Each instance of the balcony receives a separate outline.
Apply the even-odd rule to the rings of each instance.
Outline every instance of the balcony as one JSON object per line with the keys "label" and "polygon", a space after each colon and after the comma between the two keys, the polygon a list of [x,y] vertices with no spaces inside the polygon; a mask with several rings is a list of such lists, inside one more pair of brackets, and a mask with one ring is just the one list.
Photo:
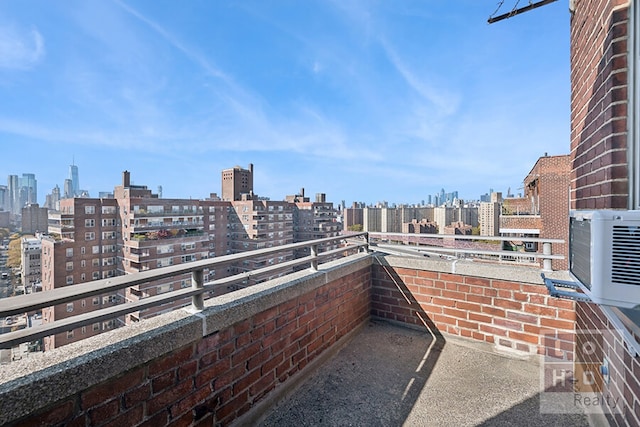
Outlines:
{"label": "balcony", "polygon": [[135,248],[145,248],[154,247],[164,241],[169,241],[174,244],[193,242],[208,241],[208,236],[204,231],[198,230],[175,230],[180,232],[175,234],[170,232],[162,233],[164,234],[156,233],[133,234],[126,245]]}
{"label": "balcony", "polygon": [[[572,367],[575,354],[575,330],[584,325],[585,304],[550,298],[540,278],[540,269],[513,264],[489,264],[472,261],[424,258],[415,251],[395,255],[378,252],[359,252],[318,266],[313,255],[306,260],[313,268],[207,300],[202,307],[175,311],[69,345],[0,368],[0,423],[89,424],[163,425],[174,424],[301,425],[441,425],[586,425],[588,418],[602,421],[602,414],[565,402],[548,399],[556,389],[545,387],[546,359]],[[611,382],[604,387],[620,405],[614,418],[620,425],[637,423],[637,380],[640,364],[624,347],[623,340],[612,331],[601,343],[610,359]],[[196,271],[215,259],[112,279],[105,286],[126,286],[150,280],[151,275]],[[22,310],[13,303],[0,302],[0,317]],[[183,297],[203,292],[197,287],[176,291]],[[314,254],[319,243],[301,242],[290,246],[311,246]],[[563,279],[564,272],[546,273]],[[260,256],[275,249],[256,251]],[[74,326],[65,324],[57,332]]]}

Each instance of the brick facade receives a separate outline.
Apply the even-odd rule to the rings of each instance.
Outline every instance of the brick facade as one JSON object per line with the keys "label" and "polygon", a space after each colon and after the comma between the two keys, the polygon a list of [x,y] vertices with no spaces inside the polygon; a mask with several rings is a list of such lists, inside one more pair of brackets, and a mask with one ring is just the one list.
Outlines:
{"label": "brick facade", "polygon": [[571,126],[572,191],[571,196],[573,209],[584,209],[627,208],[628,195],[627,147],[627,96],[628,84],[627,67],[628,57],[627,48],[628,42],[629,2],[620,0],[577,0],[576,10],[571,20]]}
{"label": "brick facade", "polygon": [[[627,160],[628,117],[629,47],[630,2],[619,0],[583,0],[576,2],[576,8],[571,20],[571,77],[572,87],[571,110],[571,156],[572,160],[571,187],[571,207],[575,209],[627,209],[629,205],[629,176]],[[604,357],[609,360],[610,382],[601,389],[603,396],[610,396],[605,409],[609,423],[615,426],[640,425],[640,363],[638,358],[632,356],[620,333],[600,306],[587,303],[578,303],[576,307],[577,318],[576,327],[579,340],[589,340],[596,343],[595,356],[585,353],[577,346],[577,360],[587,360],[597,366],[602,365]],[[616,409],[608,404],[618,398],[622,406],[620,413],[615,414]]]}

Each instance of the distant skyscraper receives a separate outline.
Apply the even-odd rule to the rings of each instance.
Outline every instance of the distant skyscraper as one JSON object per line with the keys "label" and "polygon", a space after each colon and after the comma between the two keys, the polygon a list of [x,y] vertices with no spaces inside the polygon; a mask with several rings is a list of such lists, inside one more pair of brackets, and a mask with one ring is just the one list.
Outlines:
{"label": "distant skyscraper", "polygon": [[58,185],[56,185],[52,190],[51,194],[47,194],[44,207],[45,207],[51,210],[57,210],[58,208],[58,204],[61,198],[61,193],[60,189]]}
{"label": "distant skyscraper", "polygon": [[79,177],[78,167],[74,164],[73,164],[69,166],[69,179],[71,182],[71,196],[69,197],[79,196],[80,194]]}
{"label": "distant skyscraper", "polygon": [[20,213],[21,206],[20,205],[20,188],[19,177],[16,175],[8,175],[8,198],[9,210],[12,214],[16,215]]}
{"label": "distant skyscraper", "polygon": [[64,190],[64,198],[73,198],[74,194],[73,193],[73,184],[71,179],[65,179],[63,188]]}
{"label": "distant skyscraper", "polygon": [[21,192],[22,204],[20,208],[24,207],[27,204],[37,203],[37,181],[34,174],[30,173],[23,173],[22,177],[20,180]]}
{"label": "distant skyscraper", "polygon": [[8,211],[9,209],[8,196],[8,187],[3,185],[0,185],[0,210]]}

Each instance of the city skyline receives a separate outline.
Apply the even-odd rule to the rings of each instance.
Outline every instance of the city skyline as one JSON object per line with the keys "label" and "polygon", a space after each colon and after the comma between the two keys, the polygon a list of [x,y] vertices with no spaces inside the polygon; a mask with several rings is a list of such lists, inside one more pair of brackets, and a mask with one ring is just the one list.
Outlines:
{"label": "city skyline", "polygon": [[256,194],[279,200],[305,186],[309,194],[324,192],[335,204],[346,201],[417,203],[445,187],[458,190],[462,199],[477,199],[489,189],[517,194],[530,167],[539,156],[566,154],[569,148],[569,12],[561,1],[490,26],[485,21],[495,9],[494,2],[409,2],[398,6],[370,3],[311,2],[299,5],[225,4],[194,4],[189,10],[155,2],[82,2],[57,5],[8,0],[0,5],[0,79],[0,145],[4,159],[0,177],[27,171],[37,174],[40,204],[56,184],[62,188],[69,164],[79,165],[83,188],[95,197],[100,191],[111,191],[123,170],[131,170],[135,182],[154,189],[162,185],[164,197],[204,198],[219,190],[219,171],[237,165],[256,164]]}

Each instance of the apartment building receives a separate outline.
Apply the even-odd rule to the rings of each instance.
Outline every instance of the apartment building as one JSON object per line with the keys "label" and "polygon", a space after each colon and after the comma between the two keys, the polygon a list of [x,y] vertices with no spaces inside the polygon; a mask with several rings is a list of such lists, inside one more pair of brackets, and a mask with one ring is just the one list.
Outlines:
{"label": "apartment building", "polygon": [[491,202],[481,202],[478,210],[478,214],[480,229],[480,236],[498,236],[500,231],[500,220],[502,201],[502,194],[499,192],[491,194]]}
{"label": "apartment building", "polygon": [[403,223],[402,228],[402,233],[409,234],[426,234],[424,233],[432,234],[436,234],[438,229],[437,225],[433,222],[427,219],[423,219],[420,221],[414,219],[410,222]]}
{"label": "apartment building", "polygon": [[[545,156],[539,158],[524,180],[524,197],[507,199],[503,200],[503,210],[500,220],[500,235],[505,236],[550,238],[568,240],[568,223],[557,219],[567,217],[569,209],[569,195],[571,164],[570,155]],[[552,268],[558,270],[568,269],[568,244],[554,244],[554,252],[565,256],[565,260],[552,260]],[[525,249],[533,251],[541,251],[536,243],[530,243]]]}
{"label": "apartment building", "polygon": [[[60,211],[51,213],[49,217],[49,235],[42,238],[42,287],[44,291],[110,277],[118,276],[118,249],[121,245],[121,239],[118,228],[118,208],[115,199],[105,199],[75,198],[60,200]],[[43,309],[43,323],[51,322],[98,309],[115,305],[124,301],[124,295],[106,294],[95,297]],[[101,333],[117,326],[123,319],[116,319],[103,322],[97,322],[90,326],[84,327],[44,338],[44,349],[48,350]]]}
{"label": "apartment building", "polygon": [[[203,206],[198,200],[176,199],[161,199],[145,186],[131,185],[129,172],[125,171],[123,175],[123,184],[114,188],[114,197],[118,207],[118,224],[123,224],[115,234],[121,234],[121,243],[117,249],[119,274],[128,274],[206,259],[210,257],[209,229],[215,229],[215,217],[210,221],[208,208],[206,214]],[[191,286],[191,278],[190,273],[167,280],[161,280],[127,288],[124,297],[126,301],[134,301]],[[190,300],[184,299],[161,306],[128,315],[126,322],[135,322],[189,304]],[[204,271],[205,280],[213,279],[209,271]],[[216,205],[211,201],[208,207]]]}
{"label": "apartment building", "polygon": [[21,240],[21,281],[26,293],[36,292],[42,290],[41,277],[41,255],[42,251],[41,236],[37,236],[35,237],[23,237]]}
{"label": "apartment building", "polygon": [[451,235],[471,235],[473,226],[466,224],[462,221],[456,221],[444,227],[444,234]]}
{"label": "apartment building", "polygon": [[242,199],[242,195],[245,194],[249,195],[253,193],[253,164],[249,164],[249,169],[244,169],[239,166],[223,170],[221,174],[222,188],[222,199],[228,201],[238,201]]}
{"label": "apartment building", "polygon": [[[232,254],[258,249],[284,245],[293,243],[293,215],[294,205],[285,201],[273,201],[250,197],[246,194],[243,200],[231,202],[227,235],[229,248]],[[256,257],[230,266],[230,273],[234,274],[245,271],[251,271],[264,267],[292,260],[294,256],[293,251],[286,251],[275,257],[273,255]],[[249,286],[290,272],[290,269],[253,276],[248,282],[236,286]]]}
{"label": "apartment building", "polygon": [[[397,208],[381,207],[368,207],[362,209],[363,231],[390,233],[401,233],[403,228],[403,224],[411,222],[414,220],[420,221],[425,220],[434,221],[435,213],[434,208],[430,207],[408,207],[402,206]],[[355,215],[355,213],[349,213],[349,215]]]}
{"label": "apartment building", "polygon": [[[323,194],[314,202],[271,201],[259,198],[250,191],[241,193],[238,200],[222,200],[214,196],[204,200],[160,198],[144,185],[131,185],[130,172],[124,171],[122,177],[122,183],[114,188],[113,198],[69,198],[60,201],[60,210],[49,213],[49,236],[42,240],[43,286],[45,290],[216,257],[322,237],[335,236],[339,231],[332,203],[327,203]],[[118,293],[80,302],[80,306],[62,305],[43,310],[43,321],[47,322],[128,301],[132,302],[191,286],[191,274],[133,286]],[[136,322],[190,304],[190,299],[183,299],[157,307],[133,313],[122,318],[48,337],[45,341],[45,349],[52,349],[127,323]],[[231,263],[223,269],[204,271],[204,282],[289,261],[300,255],[289,251],[275,256],[256,257],[240,263]],[[223,285],[210,291],[206,297],[216,296],[285,274],[287,270],[252,275],[250,280],[232,285]],[[251,182],[240,177],[240,187],[244,190],[242,182]],[[299,223],[294,234],[295,221]]]}
{"label": "apartment building", "polygon": [[[326,201],[326,195],[323,193],[317,193],[314,203],[308,200],[297,201],[293,203],[294,209],[294,223],[293,242],[299,242],[338,236],[342,228],[342,224],[337,221],[337,213],[332,203]],[[296,250],[293,257],[297,258],[309,255],[310,251],[307,247],[306,249]],[[326,244],[319,248],[320,252],[332,250],[337,248],[337,241],[332,244]]]}

